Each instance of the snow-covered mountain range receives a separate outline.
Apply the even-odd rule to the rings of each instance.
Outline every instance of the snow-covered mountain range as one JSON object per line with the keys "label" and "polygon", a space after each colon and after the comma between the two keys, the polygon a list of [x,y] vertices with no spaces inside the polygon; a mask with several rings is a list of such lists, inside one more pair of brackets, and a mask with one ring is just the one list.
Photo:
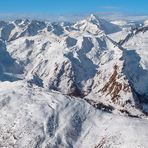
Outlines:
{"label": "snow-covered mountain range", "polygon": [[148,27],[146,21],[141,24],[133,24],[123,21],[108,22],[93,15],[87,18],[74,23],[68,22],[49,22],[33,20],[17,20],[8,22],[0,21],[0,120],[0,147],[31,148],[103,148],[109,147],[114,148],[121,147],[125,148],[136,147],[134,148],[142,147],[146,148],[148,143],[147,140],[148,134],[147,130],[148,121],[147,119],[148,111]]}

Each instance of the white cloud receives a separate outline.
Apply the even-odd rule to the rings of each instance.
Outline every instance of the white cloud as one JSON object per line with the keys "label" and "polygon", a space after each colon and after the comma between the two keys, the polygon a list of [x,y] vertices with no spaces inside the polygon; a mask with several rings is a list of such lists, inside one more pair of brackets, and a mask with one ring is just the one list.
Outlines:
{"label": "white cloud", "polygon": [[[90,12],[92,13],[85,13],[79,14],[73,15],[75,14],[63,15],[56,15],[44,14],[46,13],[42,14],[27,14],[27,13],[22,14],[12,13],[14,14],[10,13],[0,13],[0,20],[6,20],[23,19],[36,19],[41,20],[58,21],[75,21],[86,18],[87,17],[94,12]],[[148,19],[148,15],[133,15],[125,14],[117,12],[110,11],[106,12],[106,11],[104,12],[99,12],[93,13],[96,15],[100,17],[101,18],[112,20],[118,19],[129,20],[144,20]]]}

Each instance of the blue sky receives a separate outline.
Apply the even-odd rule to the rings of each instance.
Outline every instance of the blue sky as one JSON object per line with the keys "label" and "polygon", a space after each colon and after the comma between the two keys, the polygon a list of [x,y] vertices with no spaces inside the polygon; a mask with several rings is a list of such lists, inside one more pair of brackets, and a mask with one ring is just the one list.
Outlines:
{"label": "blue sky", "polygon": [[114,13],[120,13],[136,15],[148,15],[148,0],[1,0],[0,9],[0,14],[10,14],[20,15],[23,14],[29,15],[33,14],[35,15],[40,14],[45,15],[43,14],[50,15],[71,15],[75,14],[76,15],[80,14],[99,13],[107,13],[105,14]]}
{"label": "blue sky", "polygon": [[110,12],[114,11],[118,12],[135,13],[144,14],[148,13],[148,0],[1,0],[0,9],[0,13],[43,13],[56,14],[79,13],[84,13],[95,12],[93,13],[100,12]]}

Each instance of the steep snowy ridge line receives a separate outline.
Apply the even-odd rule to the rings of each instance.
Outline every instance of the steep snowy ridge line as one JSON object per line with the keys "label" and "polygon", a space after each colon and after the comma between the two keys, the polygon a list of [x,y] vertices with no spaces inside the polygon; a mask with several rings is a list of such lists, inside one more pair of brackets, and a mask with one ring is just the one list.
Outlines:
{"label": "steep snowy ridge line", "polygon": [[[129,107],[123,108],[126,104],[130,100],[134,98],[131,88],[129,90],[130,98],[129,100],[129,96],[126,96],[127,92],[126,89],[131,86],[126,79],[127,82],[120,82],[117,77],[121,74],[123,78],[122,69],[124,61],[120,60],[123,51],[119,51],[121,47],[117,46],[117,43],[112,40],[107,36],[102,28],[103,23],[108,23],[92,15],[91,17],[81,22],[76,22],[78,23],[71,28],[76,28],[69,31],[67,35],[65,28],[59,24],[53,23],[50,31],[46,30],[46,26],[44,22],[32,21],[33,22],[25,21],[25,25],[21,24],[22,30],[25,33],[14,40],[8,42],[7,49],[17,61],[23,65],[25,70],[24,72],[25,78],[28,82],[35,83],[36,85],[51,89],[57,90],[65,94],[73,95],[79,97],[84,97],[88,96],[89,100],[94,100],[92,96],[96,94],[95,98],[101,99],[101,103],[108,105],[112,102],[112,106],[120,112],[127,111]],[[108,68],[109,63],[111,64],[110,66],[112,73],[111,75]],[[102,63],[105,57],[107,61],[103,65]],[[118,71],[114,70],[114,66],[117,66]],[[92,30],[89,29],[89,33],[87,28],[91,26]],[[105,79],[101,76],[108,75]],[[59,39],[59,33],[63,37]],[[102,81],[99,83],[102,85],[97,85],[98,81]],[[121,96],[122,92],[126,95]],[[98,29],[102,31],[99,34]],[[103,69],[102,73],[98,72]],[[125,74],[125,78],[128,79],[128,78]],[[18,27],[21,26],[17,23]],[[81,27],[85,25],[85,28]],[[127,100],[123,99],[127,97]],[[56,59],[59,58],[59,61]],[[103,97],[101,97],[103,93]],[[136,101],[132,101],[133,103]],[[132,111],[128,111],[129,113]]]}
{"label": "steep snowy ridge line", "polygon": [[[132,79],[126,71],[127,68],[125,67],[128,67],[128,64],[126,64],[126,61],[128,61],[127,53],[129,52],[131,52],[124,48],[120,43],[120,42],[118,43],[114,41],[109,37],[108,38],[109,40],[115,44],[115,46],[119,46],[117,47],[123,51],[123,55],[125,52],[125,56],[123,56],[124,58],[125,63],[123,69],[123,73],[125,73],[125,75],[129,82],[130,87],[134,96],[136,101],[135,100],[136,106],[137,107],[141,109],[142,109],[144,114],[147,115],[147,111],[146,113],[142,108],[141,104],[144,103],[148,104],[147,103],[148,97],[146,94],[141,94],[136,90],[132,81],[130,80]],[[140,29],[135,29],[138,31],[134,34],[137,34],[144,30],[143,34],[146,30],[146,29],[141,27]],[[129,41],[125,39],[125,42]],[[138,67],[140,66],[138,65],[137,65]],[[141,63],[136,63],[139,64]],[[129,37],[128,39],[130,39]],[[132,58],[134,58],[133,56]],[[136,56],[135,57],[136,59]]]}
{"label": "steep snowy ridge line", "polygon": [[144,27],[135,28],[130,30],[130,33],[125,37],[126,38],[121,40],[117,43],[121,46],[125,44],[123,43],[126,43],[129,39],[130,41],[130,37],[131,38],[135,35],[141,32],[144,33],[147,31],[148,31],[148,27],[146,26],[142,26]]}
{"label": "steep snowy ridge line", "polygon": [[[87,97],[91,99],[89,100],[94,100],[94,97],[101,101],[101,103],[109,105],[111,103],[113,107],[119,111],[123,110],[127,111],[130,107],[126,107],[126,102],[130,102],[135,106],[133,103],[137,104],[135,97],[133,93],[133,89],[129,83],[130,78],[126,72],[124,72],[124,65],[126,61],[128,55],[128,51],[122,47],[119,43],[117,43],[110,38],[105,33],[102,29],[103,23],[108,23],[98,18],[91,14],[91,17],[85,20],[78,22],[71,27],[69,27],[74,29],[68,31],[64,29],[70,25],[66,26],[59,24],[54,23],[50,24],[53,28],[50,30],[46,30],[47,25],[43,22],[37,21],[33,21],[29,22],[29,20],[23,21],[19,21],[22,23],[17,23],[15,20],[15,24],[24,32],[23,35],[19,36],[15,40],[9,41],[6,47],[8,51],[16,61],[22,65],[24,70],[23,72],[26,80],[39,86],[51,89],[57,90],[63,93],[80,97]],[[110,64],[110,69],[107,68]],[[143,95],[137,92],[138,95]],[[99,29],[102,32],[98,32]],[[58,36],[61,35],[61,38]]]}

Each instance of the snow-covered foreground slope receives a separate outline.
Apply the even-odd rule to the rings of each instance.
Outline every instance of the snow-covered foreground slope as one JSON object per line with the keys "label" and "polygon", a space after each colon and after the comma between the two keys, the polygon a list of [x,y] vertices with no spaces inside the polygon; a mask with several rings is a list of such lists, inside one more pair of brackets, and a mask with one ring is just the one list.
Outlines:
{"label": "snow-covered foreground slope", "polygon": [[0,113],[1,119],[0,124],[1,136],[0,147],[23,147],[27,148],[40,147],[53,148],[68,147],[81,148],[122,147],[128,148],[131,147],[146,147],[147,129],[146,131],[148,110],[148,70],[147,49],[148,41],[147,37],[148,33],[148,29],[146,25],[135,28],[131,28],[127,25],[122,26],[115,21],[114,24],[101,19],[93,15],[86,19],[75,23],[64,22],[60,23],[54,22],[53,23],[34,20],[17,20],[10,22],[0,21]]}
{"label": "snow-covered foreground slope", "polygon": [[0,147],[9,147],[7,148],[16,147],[23,148],[44,147],[48,148],[57,147],[68,148],[72,147],[77,148],[90,148],[113,147],[130,147],[147,147],[147,139],[148,133],[147,128],[148,124],[147,120],[141,119],[128,118],[112,115],[101,111],[96,109],[87,103],[83,100],[79,98],[70,97],[59,94],[61,93],[55,92],[47,91],[43,89],[36,86],[32,87],[22,81],[18,82],[4,82],[0,84],[0,120]]}

